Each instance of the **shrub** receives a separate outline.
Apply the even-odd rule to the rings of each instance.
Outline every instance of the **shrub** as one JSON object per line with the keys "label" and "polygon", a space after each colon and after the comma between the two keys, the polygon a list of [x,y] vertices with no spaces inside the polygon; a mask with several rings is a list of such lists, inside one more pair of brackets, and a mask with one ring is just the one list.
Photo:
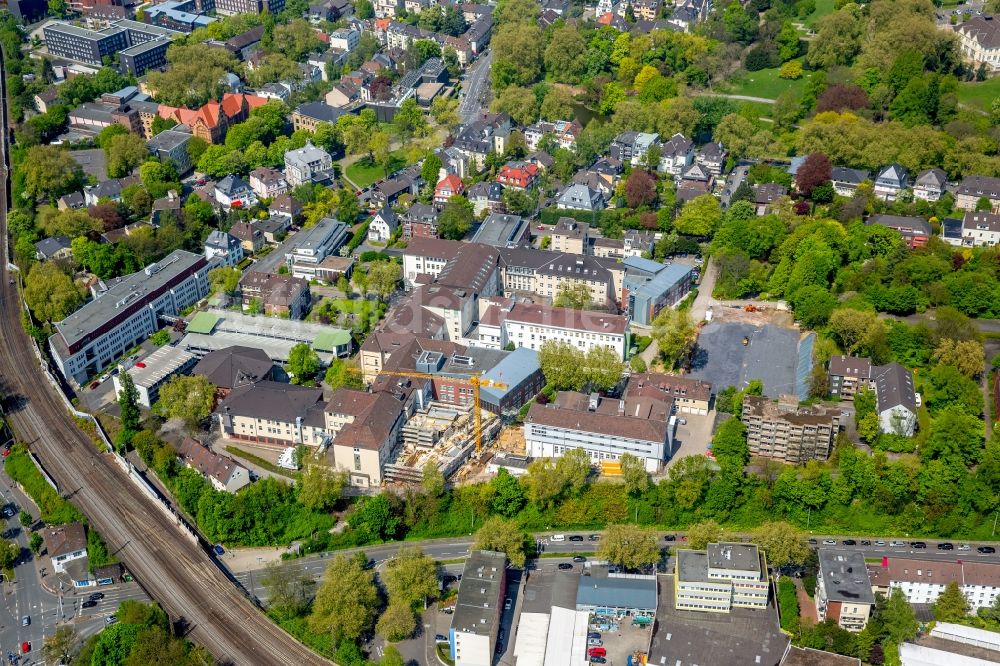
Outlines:
{"label": "shrub", "polygon": [[794,582],[789,577],[780,577],[778,584],[778,601],[780,612],[780,624],[782,629],[791,632],[795,632],[799,624],[799,605]]}
{"label": "shrub", "polygon": [[798,61],[790,61],[781,66],[779,73],[779,78],[794,80],[800,79],[803,75],[803,69],[801,63]]}

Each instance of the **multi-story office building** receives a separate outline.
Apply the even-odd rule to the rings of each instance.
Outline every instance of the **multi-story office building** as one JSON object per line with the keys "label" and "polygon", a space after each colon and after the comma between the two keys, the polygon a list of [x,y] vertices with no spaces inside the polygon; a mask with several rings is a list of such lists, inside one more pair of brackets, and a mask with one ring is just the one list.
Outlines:
{"label": "multi-story office building", "polygon": [[621,303],[632,321],[638,324],[649,326],[663,309],[679,304],[690,291],[692,283],[692,268],[688,265],[673,263],[666,264],[635,256],[630,256],[625,258],[622,264],[625,270],[621,293]]}
{"label": "multi-story office building", "polygon": [[473,551],[466,561],[449,636],[452,658],[457,666],[491,666],[500,629],[506,588],[506,557],[503,553],[488,551]]}
{"label": "multi-story office building", "polygon": [[307,280],[317,278],[319,274],[319,266],[328,257],[334,254],[347,239],[348,228],[346,224],[334,218],[327,217],[320,220],[315,226],[300,232],[294,238],[294,245],[286,255],[287,264],[293,277],[303,278]]}
{"label": "multi-story office building", "polygon": [[815,600],[819,620],[833,619],[841,628],[854,632],[860,632],[864,628],[874,608],[875,600],[863,552],[847,552],[822,549],[818,551],[819,567]]}
{"label": "multi-story office building", "polygon": [[46,24],[42,30],[48,53],[100,67],[106,57],[112,58],[120,52],[122,64],[130,73],[139,76],[149,69],[163,66],[166,62],[165,54],[170,42],[181,34],[177,31],[129,20],[120,20],[102,30],[96,31],[57,21]]}
{"label": "multi-story office building", "polygon": [[559,219],[557,223],[551,230],[551,250],[557,252],[565,252],[573,254],[586,254],[589,242],[589,224],[565,217]]}
{"label": "multi-story office building", "polygon": [[[612,349],[619,358],[623,358],[627,347],[627,317],[604,312],[580,310],[535,304],[511,302],[507,303],[511,299],[492,299],[480,319],[479,338],[483,346],[502,348],[511,342],[517,347],[539,350],[544,343],[551,341],[567,343],[584,352],[596,347],[606,347]],[[483,340],[488,333],[491,339]]]}
{"label": "multi-story office building", "polygon": [[769,586],[765,556],[756,545],[740,543],[710,543],[705,551],[678,550],[675,571],[675,609],[682,610],[729,613],[733,607],[741,608],[764,609],[767,605]]}
{"label": "multi-story office building", "polygon": [[94,299],[55,325],[56,331],[49,339],[49,347],[56,365],[67,379],[82,382],[106,368],[126,351],[159,329],[161,315],[176,315],[208,294],[207,268],[208,263],[202,256],[178,249],[159,262],[108,285],[100,283]]}
{"label": "multi-story office building", "polygon": [[640,458],[649,472],[656,473],[670,456],[673,448],[673,400],[627,399],[616,400],[574,392],[560,392],[554,404],[535,404],[530,409],[524,423],[524,434],[527,453],[533,457],[558,457],[572,449],[583,449],[596,465],[604,461],[618,461],[624,453],[630,453]]}
{"label": "multi-story office building", "polygon": [[817,405],[806,407],[799,406],[797,396],[783,396],[777,403],[760,396],[747,396],[743,402],[742,419],[747,429],[747,441],[751,454],[785,461],[791,463],[804,463],[810,460],[826,460],[829,456],[833,441],[839,429],[843,415],[840,410],[825,408]]}

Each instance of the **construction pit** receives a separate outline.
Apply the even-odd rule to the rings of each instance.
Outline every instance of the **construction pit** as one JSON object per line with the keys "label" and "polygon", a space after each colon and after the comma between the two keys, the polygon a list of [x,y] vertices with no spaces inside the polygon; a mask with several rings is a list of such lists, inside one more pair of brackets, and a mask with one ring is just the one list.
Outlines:
{"label": "construction pit", "polygon": [[497,416],[485,410],[481,411],[482,451],[477,455],[476,449],[475,422],[472,405],[454,405],[431,401],[424,410],[416,412],[401,429],[402,445],[396,457],[385,469],[386,480],[390,483],[408,484],[421,482],[424,467],[429,462],[435,464],[445,477],[454,482],[461,482],[481,472],[488,444],[496,438],[502,424]]}

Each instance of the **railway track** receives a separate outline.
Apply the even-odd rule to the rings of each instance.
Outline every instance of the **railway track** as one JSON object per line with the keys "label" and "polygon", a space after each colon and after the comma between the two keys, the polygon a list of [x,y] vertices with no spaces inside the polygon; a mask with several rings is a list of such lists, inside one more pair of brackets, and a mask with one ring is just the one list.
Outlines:
{"label": "railway track", "polygon": [[[329,664],[274,624],[253,605],[200,546],[188,539],[166,514],[130,480],[109,455],[99,453],[87,436],[78,429],[46,378],[21,323],[21,302],[4,260],[0,260],[0,391],[13,405],[7,416],[19,440],[26,442],[56,482],[64,496],[74,503],[103,537],[110,551],[120,559],[193,641],[205,646],[221,664],[248,665],[269,664]],[[4,258],[9,257],[6,219],[7,201],[10,191],[6,84],[3,61],[0,53],[0,97],[2,101],[2,140],[4,187],[0,189],[0,225]]]}

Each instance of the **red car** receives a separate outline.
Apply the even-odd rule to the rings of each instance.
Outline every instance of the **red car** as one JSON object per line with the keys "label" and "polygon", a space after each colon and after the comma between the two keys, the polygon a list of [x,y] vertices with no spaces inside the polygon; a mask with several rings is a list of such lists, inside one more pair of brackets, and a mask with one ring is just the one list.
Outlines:
{"label": "red car", "polygon": [[21,650],[23,654],[30,652],[31,648],[31,643],[26,641],[21,644]]}

